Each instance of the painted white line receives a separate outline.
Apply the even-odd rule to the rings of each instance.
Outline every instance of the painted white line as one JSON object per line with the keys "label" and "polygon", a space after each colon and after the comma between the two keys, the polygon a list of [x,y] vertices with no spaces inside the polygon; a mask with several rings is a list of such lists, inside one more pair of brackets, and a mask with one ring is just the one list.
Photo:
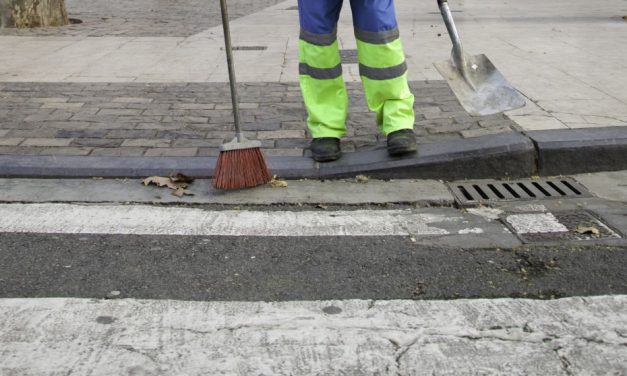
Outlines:
{"label": "painted white line", "polygon": [[476,208],[468,208],[467,211],[472,214],[482,217],[489,221],[497,220],[501,217],[499,216],[504,213],[504,211],[500,209],[495,208],[483,207],[480,207]]}
{"label": "painted white line", "polygon": [[544,233],[569,232],[568,228],[561,223],[559,221],[552,213],[530,213],[528,214],[518,214],[507,216],[506,220],[511,224],[515,231],[519,234]]}
{"label": "painted white line", "polygon": [[[444,228],[451,226],[450,222],[461,219],[443,214],[419,213],[409,210],[310,211],[293,212],[287,211],[213,211],[191,208],[144,206],[140,205],[96,205],[46,204],[0,204],[0,232],[39,233],[104,234],[238,236],[396,236],[421,235],[446,235],[451,233]],[[443,228],[437,227],[440,222]]]}
{"label": "painted white line", "polygon": [[462,229],[458,231],[458,234],[483,234],[484,232],[484,230],[480,228],[465,228],[467,229]]}
{"label": "painted white line", "polygon": [[69,299],[0,299],[0,374],[151,375],[155,374],[198,375],[245,375],[249,374],[284,375],[357,374],[361,375],[502,374],[556,375],[571,374],[626,374],[627,365],[624,361],[626,352],[627,296],[608,296],[547,301],[519,300],[381,301],[283,302],[261,303]]}

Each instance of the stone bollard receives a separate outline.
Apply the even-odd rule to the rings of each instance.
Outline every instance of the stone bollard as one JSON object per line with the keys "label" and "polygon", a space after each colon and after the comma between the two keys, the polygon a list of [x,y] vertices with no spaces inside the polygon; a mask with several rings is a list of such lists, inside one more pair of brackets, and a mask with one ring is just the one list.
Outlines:
{"label": "stone bollard", "polygon": [[63,26],[68,24],[69,22],[65,6],[65,0],[0,0],[0,28],[12,27],[21,28],[43,27],[50,26]]}

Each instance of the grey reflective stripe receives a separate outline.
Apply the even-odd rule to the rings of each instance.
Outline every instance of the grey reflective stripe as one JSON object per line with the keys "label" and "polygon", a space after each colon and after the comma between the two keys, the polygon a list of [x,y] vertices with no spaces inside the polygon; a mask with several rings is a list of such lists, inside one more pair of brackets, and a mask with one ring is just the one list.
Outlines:
{"label": "grey reflective stripe", "polygon": [[334,33],[328,34],[318,34],[310,32],[301,28],[300,31],[300,39],[309,43],[320,46],[327,46],[331,45],[336,41],[337,37],[337,29],[332,32]]}
{"label": "grey reflective stripe", "polygon": [[386,80],[396,78],[402,76],[407,70],[407,66],[405,62],[401,64],[396,66],[384,68],[376,68],[370,67],[360,64],[359,67],[360,75],[373,80]]}
{"label": "grey reflective stripe", "polygon": [[354,30],[356,38],[360,41],[372,44],[384,44],[389,43],[398,39],[399,37],[399,32],[398,27],[390,30],[378,32],[371,32],[362,30],[355,28]]}
{"label": "grey reflective stripe", "polygon": [[299,63],[299,73],[302,75],[307,75],[313,78],[322,80],[327,79],[334,79],[342,75],[342,68],[341,63],[332,68],[315,68],[310,66],[305,63]]}

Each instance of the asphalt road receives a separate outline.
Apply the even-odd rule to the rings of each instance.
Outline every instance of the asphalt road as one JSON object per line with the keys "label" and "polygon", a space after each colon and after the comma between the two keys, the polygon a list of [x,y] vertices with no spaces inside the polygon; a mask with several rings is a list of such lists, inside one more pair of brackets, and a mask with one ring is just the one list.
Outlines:
{"label": "asphalt road", "polygon": [[121,293],[114,298],[252,301],[363,299],[437,299],[523,297],[546,299],[573,296],[627,294],[627,282],[624,277],[624,267],[627,263],[627,248],[600,246],[577,247],[567,246],[506,249],[461,249],[419,245],[404,237],[237,237],[99,235],[67,235],[0,233],[0,298],[27,297],[63,297],[106,298],[113,290]]}

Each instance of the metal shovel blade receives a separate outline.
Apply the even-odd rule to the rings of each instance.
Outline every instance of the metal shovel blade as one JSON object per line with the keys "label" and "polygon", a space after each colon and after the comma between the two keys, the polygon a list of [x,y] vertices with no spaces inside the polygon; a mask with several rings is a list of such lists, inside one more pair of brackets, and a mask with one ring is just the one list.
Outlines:
{"label": "metal shovel blade", "polygon": [[505,78],[485,55],[468,55],[464,54],[466,66],[459,69],[452,60],[434,63],[435,67],[446,80],[459,101],[467,112],[474,116],[482,116],[494,114],[523,107],[526,103],[524,98],[520,94]]}

